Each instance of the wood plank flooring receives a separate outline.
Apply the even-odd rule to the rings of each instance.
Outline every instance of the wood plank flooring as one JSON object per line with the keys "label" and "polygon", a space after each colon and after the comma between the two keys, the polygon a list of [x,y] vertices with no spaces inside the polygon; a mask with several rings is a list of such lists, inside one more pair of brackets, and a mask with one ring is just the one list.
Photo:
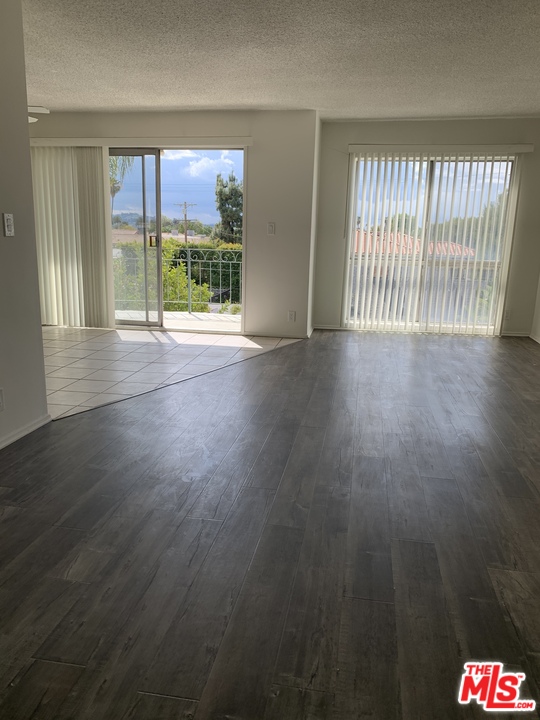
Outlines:
{"label": "wood plank flooring", "polygon": [[124,402],[54,422],[0,452],[0,719],[15,720],[425,720],[482,717],[479,706],[458,706],[456,693],[464,661],[497,659],[528,674],[523,696],[540,700],[540,345],[528,339],[382,335],[319,331],[311,339]]}

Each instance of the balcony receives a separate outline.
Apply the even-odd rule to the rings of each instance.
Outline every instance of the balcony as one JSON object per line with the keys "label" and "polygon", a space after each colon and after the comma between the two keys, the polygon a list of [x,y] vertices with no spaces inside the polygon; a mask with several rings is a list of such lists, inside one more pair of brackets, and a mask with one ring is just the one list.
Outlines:
{"label": "balcony", "polygon": [[[242,289],[242,249],[195,248],[179,246],[164,248],[161,271],[161,286],[164,326],[173,329],[189,329],[239,333],[241,329]],[[157,254],[148,252],[145,257],[142,245],[118,243],[115,247],[113,262],[115,286],[115,315],[117,320],[140,322],[148,319],[157,321],[160,292],[158,281]]]}

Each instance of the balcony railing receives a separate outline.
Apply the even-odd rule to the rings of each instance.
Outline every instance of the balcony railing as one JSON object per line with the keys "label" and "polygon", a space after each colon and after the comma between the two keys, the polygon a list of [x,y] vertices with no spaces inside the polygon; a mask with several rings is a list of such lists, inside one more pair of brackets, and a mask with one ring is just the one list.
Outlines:
{"label": "balcony railing", "polygon": [[[242,300],[242,250],[179,247],[175,249],[173,257],[162,257],[163,308],[164,312],[228,312],[234,314],[240,312]],[[146,273],[142,246],[137,248],[116,245],[113,261],[115,285],[115,304],[117,311],[142,310],[148,297],[152,297],[154,305],[158,296],[156,283],[157,273],[157,258],[155,254],[147,256]]]}
{"label": "balcony railing", "polygon": [[[242,301],[242,250],[230,250],[187,248],[181,248],[175,252],[175,258],[163,259],[163,300],[164,310],[175,309],[182,309],[191,313],[196,305],[206,304],[240,306]],[[184,267],[187,277],[187,297],[181,296],[181,289],[178,284],[170,281],[174,274]]]}

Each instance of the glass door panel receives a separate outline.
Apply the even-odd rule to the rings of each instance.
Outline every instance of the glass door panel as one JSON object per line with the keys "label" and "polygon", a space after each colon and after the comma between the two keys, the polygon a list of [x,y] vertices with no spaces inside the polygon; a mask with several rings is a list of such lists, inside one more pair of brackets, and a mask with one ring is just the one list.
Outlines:
{"label": "glass door panel", "polygon": [[159,151],[149,150],[115,149],[110,151],[109,172],[111,203],[112,245],[115,307],[115,321],[121,324],[140,324],[156,326],[162,326],[161,232]]}

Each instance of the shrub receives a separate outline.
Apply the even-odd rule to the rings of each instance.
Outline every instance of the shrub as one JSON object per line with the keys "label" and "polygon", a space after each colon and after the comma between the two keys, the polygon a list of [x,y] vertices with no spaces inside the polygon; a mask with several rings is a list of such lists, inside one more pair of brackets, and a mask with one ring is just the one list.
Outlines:
{"label": "shrub", "polygon": [[[115,248],[121,254],[113,259],[115,300],[117,310],[142,310],[145,306],[144,281],[144,252],[142,242],[116,243]],[[177,245],[176,241],[166,241],[163,245],[163,260],[162,273],[163,283],[164,311],[188,311],[188,281],[185,263],[170,263],[173,252]],[[192,312],[210,312],[209,301],[212,294],[207,284],[198,284],[194,278],[191,282],[192,304]],[[152,254],[147,257],[148,273],[148,295],[157,305],[157,256]]]}

